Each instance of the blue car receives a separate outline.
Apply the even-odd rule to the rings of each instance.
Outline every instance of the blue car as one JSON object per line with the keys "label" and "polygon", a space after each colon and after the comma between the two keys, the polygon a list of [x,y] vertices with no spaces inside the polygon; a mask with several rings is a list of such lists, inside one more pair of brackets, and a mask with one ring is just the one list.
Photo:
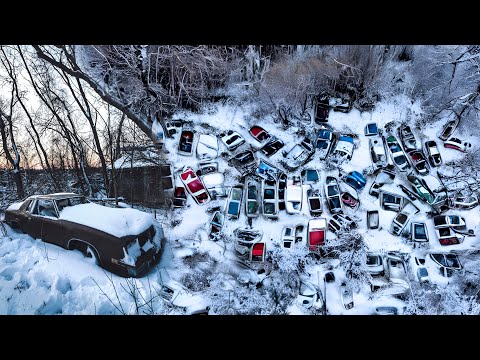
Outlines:
{"label": "blue car", "polygon": [[378,128],[377,123],[373,122],[374,123],[368,123],[365,128],[364,130],[365,136],[373,136],[378,135]]}
{"label": "blue car", "polygon": [[366,184],[366,180],[364,176],[360,173],[356,171],[351,171],[348,175],[344,180],[347,184],[360,191],[364,188]]}
{"label": "blue car", "polygon": [[324,160],[328,156],[332,146],[333,142],[333,132],[325,129],[321,129],[318,133],[317,139],[316,142],[316,146],[317,152],[319,155],[320,160]]}

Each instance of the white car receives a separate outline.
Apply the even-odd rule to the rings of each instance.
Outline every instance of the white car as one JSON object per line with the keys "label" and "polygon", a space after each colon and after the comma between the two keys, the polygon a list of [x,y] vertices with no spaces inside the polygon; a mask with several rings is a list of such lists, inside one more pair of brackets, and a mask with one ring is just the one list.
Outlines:
{"label": "white car", "polygon": [[342,211],[342,204],[340,190],[337,179],[331,176],[327,176],[325,184],[325,195],[327,203],[329,210],[332,214],[335,214]]}
{"label": "white car", "polygon": [[340,286],[340,291],[342,303],[345,309],[348,310],[352,309],[354,307],[353,294],[351,288],[346,282],[342,282]]}
{"label": "white car", "polygon": [[420,283],[428,282],[430,281],[428,272],[427,268],[422,266],[417,269],[417,277]]}
{"label": "white car", "polygon": [[429,162],[432,167],[437,167],[441,165],[442,165],[442,160],[441,155],[435,141],[431,140],[424,142],[424,152]]}
{"label": "white car", "polygon": [[263,216],[270,218],[277,218],[279,210],[278,208],[277,187],[277,183],[266,180],[262,180],[262,212]]}
{"label": "white car", "polygon": [[379,275],[383,275],[384,273],[384,269],[383,258],[379,254],[373,253],[368,253],[366,263],[367,267],[367,271],[373,276]]}
{"label": "white car", "polygon": [[244,188],[243,184],[238,184],[231,187],[229,195],[226,206],[226,216],[231,219],[238,219],[240,215],[241,207],[243,196],[243,192]]}
{"label": "white car", "polygon": [[387,253],[387,264],[388,274],[390,282],[394,284],[395,289],[392,290],[398,295],[404,294],[408,292],[410,288],[408,281],[408,277],[405,263],[401,257],[391,253]]}
{"label": "white car", "polygon": [[295,228],[292,226],[287,226],[283,228],[282,232],[281,243],[283,248],[288,249],[293,249],[295,242]]}
{"label": "white car", "polygon": [[219,172],[213,172],[205,175],[201,176],[202,181],[212,198],[222,197],[226,197],[228,194],[227,188],[224,187],[224,174]]}
{"label": "white car", "polygon": [[408,162],[405,154],[396,138],[393,136],[389,136],[386,140],[387,148],[389,149],[392,160],[399,170],[403,172],[407,170],[410,166]]}
{"label": "white car", "polygon": [[300,214],[302,207],[302,200],[303,196],[301,176],[292,176],[294,177],[287,179],[286,196],[285,202],[286,206],[286,210],[288,214]]}
{"label": "white car", "polygon": [[237,132],[230,130],[226,133],[221,133],[220,137],[223,143],[227,148],[230,152],[234,150],[240,146],[245,143],[245,139]]}
{"label": "white car", "polygon": [[463,142],[459,139],[454,137],[452,137],[443,143],[445,148],[449,148],[465,152],[471,148],[472,144],[468,142]]}
{"label": "white car", "polygon": [[410,231],[411,240],[415,243],[428,243],[429,239],[428,235],[428,231],[425,223],[421,222],[412,222],[411,225],[411,233]]}
{"label": "white car", "polygon": [[352,157],[353,153],[354,145],[354,141],[352,137],[345,135],[341,135],[337,143],[334,151],[333,154],[349,160]]}
{"label": "white car", "polygon": [[318,133],[316,141],[316,151],[319,155],[320,160],[325,160],[326,158],[329,154],[331,152],[334,141],[334,136],[333,132],[327,129],[323,128],[321,128]]}
{"label": "white car", "polygon": [[245,208],[246,216],[250,218],[257,217],[259,210],[259,183],[251,179],[250,179],[246,181],[246,195]]}
{"label": "white car", "polygon": [[321,300],[321,296],[319,296],[320,290],[313,284],[309,282],[303,281],[300,283],[299,294],[297,300],[299,304],[303,306],[308,309],[312,308],[317,301]]}
{"label": "white car", "polygon": [[395,216],[389,229],[389,232],[394,235],[400,236],[402,234],[408,223],[410,215],[408,212],[402,211]]}
{"label": "white car", "polygon": [[375,136],[370,138],[369,139],[369,146],[371,159],[373,163],[377,168],[382,167],[386,167],[388,164],[388,160],[384,145],[383,138],[379,136]]}
{"label": "white car", "polygon": [[178,282],[172,279],[164,269],[161,269],[159,273],[159,279],[158,283],[160,288],[155,290],[165,302],[182,310],[187,314],[208,313],[209,307],[202,296],[196,295],[190,292],[190,290]]}
{"label": "white car", "polygon": [[218,155],[218,151],[219,147],[218,145],[218,141],[216,137],[212,135],[200,134],[199,137],[196,149],[196,154],[197,158],[203,160],[203,159],[207,160],[215,159]]}
{"label": "white car", "polygon": [[471,209],[477,206],[479,202],[478,198],[473,192],[468,195],[463,195],[459,193],[458,193],[454,196],[450,198],[450,207],[454,209],[462,209],[464,210]]}

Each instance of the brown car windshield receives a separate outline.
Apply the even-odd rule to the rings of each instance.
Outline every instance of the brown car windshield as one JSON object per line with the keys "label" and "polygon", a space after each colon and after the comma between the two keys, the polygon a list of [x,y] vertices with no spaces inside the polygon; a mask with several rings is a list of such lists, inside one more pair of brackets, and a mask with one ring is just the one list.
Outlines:
{"label": "brown car windshield", "polygon": [[77,197],[75,197],[62,199],[60,200],[56,200],[57,207],[59,212],[61,212],[65,207],[72,206],[89,203],[89,202],[85,197],[81,196]]}

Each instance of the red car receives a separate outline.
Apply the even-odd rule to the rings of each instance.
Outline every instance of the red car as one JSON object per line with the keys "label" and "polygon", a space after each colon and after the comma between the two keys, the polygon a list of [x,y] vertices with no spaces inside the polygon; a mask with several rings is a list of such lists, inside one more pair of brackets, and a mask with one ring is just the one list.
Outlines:
{"label": "red car", "polygon": [[319,218],[317,219],[313,219],[309,220],[308,225],[308,244],[309,251],[314,252],[319,252],[321,247],[325,244],[325,240],[327,223],[325,218]]}
{"label": "red car", "polygon": [[194,199],[199,205],[209,202],[211,200],[210,196],[201,180],[195,173],[191,167],[185,167],[182,172],[180,176],[182,182],[185,186],[186,189]]}
{"label": "red car", "polygon": [[253,126],[249,131],[249,132],[255,139],[261,143],[263,143],[271,137],[269,133],[265,131],[262,127],[258,126]]}

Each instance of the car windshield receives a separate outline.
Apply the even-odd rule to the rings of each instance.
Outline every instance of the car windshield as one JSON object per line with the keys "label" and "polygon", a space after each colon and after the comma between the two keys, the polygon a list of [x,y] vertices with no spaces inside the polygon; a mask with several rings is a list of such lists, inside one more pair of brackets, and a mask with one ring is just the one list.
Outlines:
{"label": "car windshield", "polygon": [[367,263],[365,263],[369,266],[374,266],[381,265],[381,258],[378,256],[372,255],[368,255],[367,258]]}
{"label": "car windshield", "polygon": [[285,228],[284,232],[284,236],[291,236],[292,234],[292,228],[288,227],[286,228]]}
{"label": "car windshield", "polygon": [[368,133],[376,133],[378,132],[377,125],[375,124],[369,124],[368,127]]}
{"label": "car windshield", "polygon": [[446,266],[458,268],[460,268],[460,264],[457,256],[453,254],[446,254],[445,256],[445,260]]}
{"label": "car windshield", "polygon": [[316,145],[317,147],[317,149],[327,149],[328,145],[328,142],[325,140],[318,140]]}
{"label": "car windshield", "polygon": [[307,182],[308,181],[317,181],[319,179],[318,174],[319,173],[315,170],[307,170],[306,175]]}
{"label": "car windshield", "polygon": [[435,226],[439,226],[446,225],[447,224],[447,220],[445,216],[437,216],[435,217],[434,218],[434,224]]}
{"label": "car windshield", "polygon": [[253,154],[251,152],[247,152],[249,153],[241,154],[241,155],[236,157],[239,162],[243,164],[250,162],[253,160]]}
{"label": "car windshield", "polygon": [[423,277],[428,276],[428,272],[426,268],[422,267],[421,269],[420,267],[418,271],[420,276]]}
{"label": "car windshield", "polygon": [[196,197],[199,202],[202,202],[208,199],[208,196],[206,192],[204,192],[200,194],[196,196]]}
{"label": "car windshield", "polygon": [[240,201],[242,197],[242,191],[241,189],[233,188],[232,190],[231,199],[234,200]]}
{"label": "car windshield", "polygon": [[320,202],[318,198],[310,198],[309,200],[311,209],[314,210],[320,209]]}
{"label": "car windshield", "polygon": [[340,208],[340,201],[338,197],[328,199],[331,210],[332,209],[336,209]]}
{"label": "car windshield", "polygon": [[236,141],[241,138],[239,137],[241,136],[235,135],[230,138],[226,140],[226,144],[230,145],[231,144],[235,141]]}
{"label": "car windshield", "polygon": [[428,238],[426,236],[425,225],[423,224],[415,224],[415,230],[414,228],[415,238],[420,239],[424,239]]}
{"label": "car windshield", "polygon": [[248,188],[248,193],[247,191],[248,199],[256,199],[257,195],[256,196],[257,191],[256,193],[256,187],[253,185],[249,185]]}
{"label": "car windshield", "polygon": [[219,212],[217,212],[214,217],[213,216],[212,222],[214,222],[218,224],[223,224],[223,214]]}
{"label": "car windshield", "polygon": [[384,202],[384,203],[395,204],[400,204],[401,199],[402,198],[387,194],[384,194],[383,198]]}
{"label": "car windshield", "polygon": [[399,165],[401,165],[405,163],[406,161],[406,157],[404,155],[400,155],[395,157],[395,162]]}
{"label": "car windshield", "polygon": [[450,228],[448,227],[444,227],[446,228],[442,228],[438,229],[439,235],[441,237],[449,237],[451,234]]}
{"label": "car windshield", "polygon": [[456,215],[450,215],[448,216],[450,224],[455,225],[459,225],[460,223],[460,217]]}
{"label": "car windshield", "polygon": [[331,132],[326,130],[321,130],[319,133],[318,138],[320,139],[329,140],[331,135]]}
{"label": "car windshield", "polygon": [[58,210],[60,212],[66,207],[70,206],[74,206],[76,205],[89,203],[89,202],[85,197],[81,196],[77,197],[75,197],[64,199],[58,200],[56,201]]}
{"label": "car windshield", "polygon": [[294,146],[294,147],[290,152],[289,157],[290,157],[296,160],[297,159],[304,153],[304,149],[299,145],[298,144]]}
{"label": "car windshield", "polygon": [[396,221],[401,224],[404,224],[406,221],[408,217],[403,213],[399,213],[396,218]]}
{"label": "car windshield", "polygon": [[300,202],[291,202],[292,206],[295,210],[300,210]]}
{"label": "car windshield", "polygon": [[339,193],[337,185],[329,185],[327,188],[328,197],[329,196],[334,196],[338,194]]}
{"label": "car windshield", "polygon": [[275,197],[275,193],[273,189],[265,189],[264,194],[264,198],[267,199],[274,199]]}

